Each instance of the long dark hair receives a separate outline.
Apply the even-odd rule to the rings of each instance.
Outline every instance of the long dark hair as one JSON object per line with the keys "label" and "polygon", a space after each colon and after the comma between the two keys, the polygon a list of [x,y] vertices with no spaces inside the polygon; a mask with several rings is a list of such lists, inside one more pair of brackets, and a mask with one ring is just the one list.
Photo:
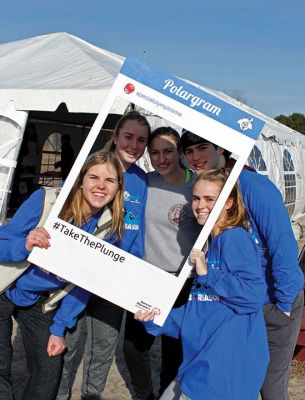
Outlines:
{"label": "long dark hair", "polygon": [[[149,137],[148,144],[148,152],[150,149],[150,147],[154,139],[161,136],[166,136],[171,137],[174,141],[176,145],[178,153],[182,155],[182,152],[179,133],[173,128],[169,126],[166,127],[164,126],[157,128],[153,131]],[[179,164],[182,169],[186,169],[186,167],[183,163],[179,157]]]}
{"label": "long dark hair", "polygon": [[137,121],[141,124],[145,126],[147,129],[148,137],[148,141],[151,134],[151,129],[149,123],[146,118],[146,117],[141,114],[137,111],[129,111],[121,117],[116,126],[114,132],[107,145],[106,144],[107,150],[114,151],[116,146],[114,142],[115,137],[118,137],[120,131],[126,121],[131,120]]}

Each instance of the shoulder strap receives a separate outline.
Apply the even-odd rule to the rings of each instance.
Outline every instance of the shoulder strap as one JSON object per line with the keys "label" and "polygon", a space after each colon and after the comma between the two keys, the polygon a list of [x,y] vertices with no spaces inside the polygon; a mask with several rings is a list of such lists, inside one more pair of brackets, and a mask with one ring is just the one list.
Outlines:
{"label": "shoulder strap", "polygon": [[43,205],[39,220],[37,227],[40,227],[44,225],[57,198],[60,192],[60,188],[44,187],[42,187],[44,194]]}
{"label": "shoulder strap", "polygon": [[[0,294],[6,291],[19,277],[30,265],[29,261],[25,260],[19,263],[4,263],[0,264]],[[59,193],[59,189],[46,187],[42,187],[44,193],[42,209],[37,226],[43,226],[54,204]]]}
{"label": "shoulder strap", "polygon": [[102,214],[98,222],[97,228],[95,232],[94,231],[94,236],[98,237],[100,239],[104,239],[107,234],[108,233],[112,223],[112,214],[111,209],[106,206],[105,206]]}

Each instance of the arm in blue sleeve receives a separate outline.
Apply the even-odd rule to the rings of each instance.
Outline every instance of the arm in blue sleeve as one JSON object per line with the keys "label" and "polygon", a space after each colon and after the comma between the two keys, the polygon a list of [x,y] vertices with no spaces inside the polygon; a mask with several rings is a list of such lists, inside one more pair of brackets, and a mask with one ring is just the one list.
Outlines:
{"label": "arm in blue sleeve", "polygon": [[144,240],[145,228],[145,213],[147,198],[147,184],[146,186],[141,200],[141,204],[142,206],[140,212],[139,230],[137,232],[134,239],[129,252],[139,258],[143,258],[144,256],[144,248],[145,244]]}
{"label": "arm in blue sleeve", "polygon": [[[145,213],[147,198],[147,185],[143,194],[142,202],[142,206],[141,213],[139,230],[135,241],[135,245],[133,248],[133,254],[139,257],[139,258],[143,258],[144,257],[145,239],[144,241],[145,235]],[[137,254],[134,253],[135,250]]]}
{"label": "arm in blue sleeve", "polygon": [[257,231],[262,247],[267,248],[266,252],[268,257],[272,274],[274,281],[275,297],[277,307],[283,311],[290,311],[293,302],[296,296],[296,286],[302,287],[302,282],[296,282],[296,278],[301,277],[298,273],[299,268],[297,257],[298,252],[297,245],[291,226],[290,220],[280,192],[269,179],[262,177],[252,180],[251,184],[247,184],[247,174],[240,176],[241,187],[245,186],[245,190],[242,190],[245,203],[251,218],[256,226]]}
{"label": "arm in blue sleeve", "polygon": [[255,243],[246,231],[240,232],[233,230],[226,230],[226,235],[220,243],[220,269],[216,269],[208,268],[207,285],[212,287],[219,296],[221,302],[231,308],[238,314],[246,314],[256,312],[262,309],[264,302],[266,291],[266,285],[262,275],[262,272],[258,250]]}
{"label": "arm in blue sleeve", "polygon": [[79,287],[76,287],[62,299],[60,306],[57,311],[54,317],[53,322],[50,328],[51,333],[57,336],[64,336],[66,328],[73,328],[76,324],[78,315],[84,310],[89,300],[91,293]]}
{"label": "arm in blue sleeve", "polygon": [[175,338],[179,338],[181,330],[183,320],[185,312],[185,305],[181,306],[182,307],[172,309],[169,314],[162,327],[158,326],[152,321],[143,322],[146,330],[151,334],[155,336],[164,335],[170,336]]}
{"label": "arm in blue sleeve", "polygon": [[28,256],[30,252],[25,249],[26,238],[29,232],[37,226],[42,210],[42,206],[44,197],[44,193],[42,189],[39,189],[32,194],[20,207],[16,212],[11,220],[7,224],[0,227],[0,262],[20,262],[25,260]]}

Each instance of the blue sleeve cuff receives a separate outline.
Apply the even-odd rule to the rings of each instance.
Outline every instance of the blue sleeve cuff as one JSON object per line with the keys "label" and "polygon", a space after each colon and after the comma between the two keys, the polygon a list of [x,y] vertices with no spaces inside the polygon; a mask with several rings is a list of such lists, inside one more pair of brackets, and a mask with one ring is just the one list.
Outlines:
{"label": "blue sleeve cuff", "polygon": [[51,325],[50,330],[50,331],[53,335],[61,337],[64,337],[66,326],[63,324],[59,324],[55,322]]}
{"label": "blue sleeve cuff", "polygon": [[12,250],[12,254],[14,254],[14,256],[11,256],[14,258],[13,262],[21,262],[27,259],[30,253],[31,252],[27,250],[25,246],[26,240],[25,238],[18,238],[14,239],[14,244]]}
{"label": "blue sleeve cuff", "polygon": [[147,321],[141,321],[145,328],[148,333],[154,336],[158,336],[160,334],[161,328],[152,321],[154,320],[151,320]]}
{"label": "blue sleeve cuff", "polygon": [[195,283],[197,282],[202,285],[204,286],[208,286],[208,276],[207,274],[205,275],[196,275],[195,282]]}
{"label": "blue sleeve cuff", "polygon": [[222,270],[211,269],[208,271],[208,275],[206,275],[206,282],[207,286],[215,287],[215,286],[222,278],[224,274],[224,271]]}

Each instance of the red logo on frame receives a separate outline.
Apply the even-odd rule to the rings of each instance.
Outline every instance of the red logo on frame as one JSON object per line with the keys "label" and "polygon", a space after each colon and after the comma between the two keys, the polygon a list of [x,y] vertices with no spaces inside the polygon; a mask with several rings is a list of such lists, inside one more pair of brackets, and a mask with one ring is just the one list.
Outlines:
{"label": "red logo on frame", "polygon": [[130,94],[133,92],[134,92],[135,88],[133,84],[131,83],[129,83],[125,85],[124,90],[125,93]]}

